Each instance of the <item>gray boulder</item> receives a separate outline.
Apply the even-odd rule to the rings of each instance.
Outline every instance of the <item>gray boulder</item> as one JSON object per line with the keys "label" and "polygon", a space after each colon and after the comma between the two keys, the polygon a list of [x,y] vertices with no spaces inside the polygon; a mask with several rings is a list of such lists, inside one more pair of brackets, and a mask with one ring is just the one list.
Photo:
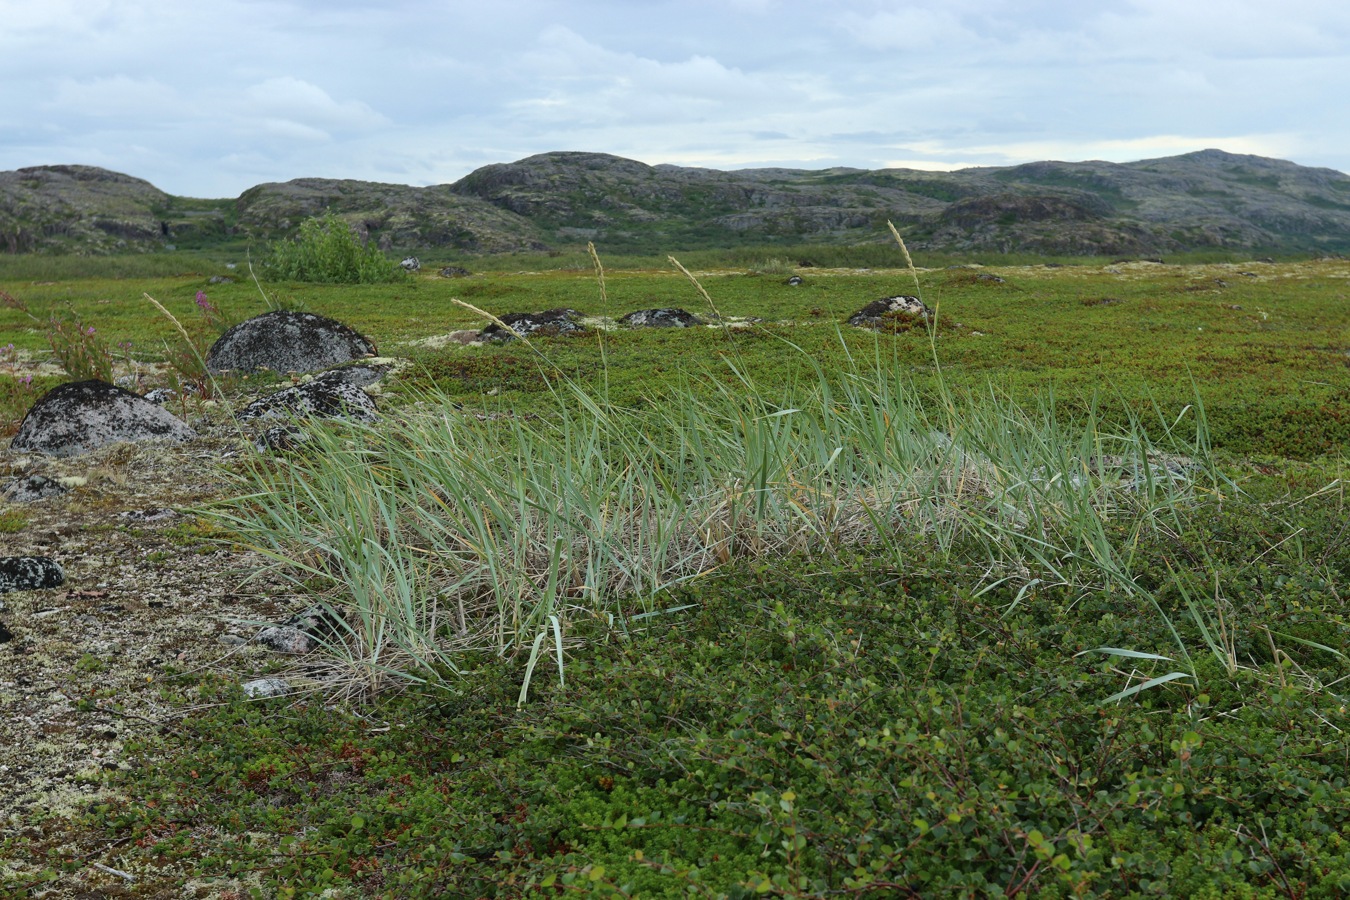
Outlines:
{"label": "gray boulder", "polygon": [[60,495],[66,493],[69,489],[61,483],[42,475],[31,475],[9,482],[0,493],[0,497],[10,502],[23,503],[32,502]]}
{"label": "gray boulder", "polygon": [[108,444],[120,441],[136,442],[155,439],[187,441],[197,437],[197,433],[166,410],[126,390],[97,379],[60,385],[43,396],[30,408],[11,443],[12,449],[65,457],[87,452]]}
{"label": "gray boulder", "polygon": [[62,568],[55,560],[45,557],[1,557],[0,562],[0,594],[14,591],[47,589],[60,586],[65,580]]}
{"label": "gray boulder", "polygon": [[438,273],[441,277],[448,278],[457,278],[470,276],[471,272],[467,269],[459,266],[450,265],[441,268]]}
{"label": "gray boulder", "polygon": [[929,310],[918,297],[906,295],[898,295],[874,301],[848,318],[847,324],[857,327],[863,327],[896,332],[909,330],[917,324],[925,323],[929,316]]}
{"label": "gray boulder", "polygon": [[680,328],[697,326],[704,324],[702,319],[684,309],[676,308],[657,308],[632,312],[620,318],[619,324],[629,327],[676,327]]}
{"label": "gray boulder", "polygon": [[312,372],[374,355],[376,346],[368,339],[344,324],[323,316],[287,310],[275,310],[233,326],[216,341],[207,353],[206,364],[209,371],[216,373],[232,370],[253,371],[264,368],[279,372]]}

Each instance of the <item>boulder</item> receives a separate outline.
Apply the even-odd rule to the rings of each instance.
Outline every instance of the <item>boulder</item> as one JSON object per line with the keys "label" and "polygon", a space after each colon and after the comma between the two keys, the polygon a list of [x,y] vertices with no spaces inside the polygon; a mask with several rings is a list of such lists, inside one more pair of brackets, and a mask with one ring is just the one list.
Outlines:
{"label": "boulder", "polygon": [[59,482],[42,475],[31,475],[10,481],[0,493],[0,497],[10,502],[25,503],[45,499],[66,493],[69,489]]}
{"label": "boulder", "polygon": [[785,284],[789,286],[799,286],[803,284],[804,280],[801,276],[793,275],[786,280]]}
{"label": "boulder", "polygon": [[655,327],[659,328],[674,327],[680,328],[697,326],[704,324],[700,318],[685,310],[678,308],[657,308],[632,312],[620,318],[619,324],[629,327]]}
{"label": "boulder", "polygon": [[0,557],[0,594],[12,591],[50,589],[60,586],[65,580],[62,568],[55,560],[45,557]]}
{"label": "boulder", "polygon": [[378,410],[373,400],[361,388],[359,381],[360,375],[353,371],[354,367],[325,373],[306,383],[287,388],[253,401],[236,415],[239,420],[321,418],[352,418],[368,422],[378,419]]}
{"label": "boulder", "polygon": [[898,295],[874,301],[848,318],[847,324],[857,327],[863,327],[896,332],[910,330],[916,324],[928,321],[929,310],[918,297],[904,295]]}
{"label": "boulder", "polygon": [[482,340],[505,341],[513,340],[516,334],[524,337],[541,336],[553,336],[586,332],[586,326],[580,322],[581,313],[571,308],[557,308],[534,313],[512,313],[501,316],[501,321],[507,324],[511,330],[507,330],[494,322],[482,330],[479,335]]}
{"label": "boulder", "polygon": [[312,372],[374,355],[375,347],[372,342],[349,327],[332,319],[314,314],[287,310],[274,310],[229,328],[207,352],[206,364],[209,371],[216,373],[232,370],[252,371],[265,368],[278,372]]}
{"label": "boulder", "polygon": [[411,256],[403,259],[400,263],[400,266],[404,271],[412,273],[420,271],[421,266],[419,258]]}
{"label": "boulder", "polygon": [[155,439],[187,441],[198,437],[193,430],[166,410],[126,390],[98,380],[62,384],[43,396],[30,408],[11,444],[12,449],[43,453],[60,457],[76,455],[119,441],[136,442]]}
{"label": "boulder", "polygon": [[438,273],[441,277],[450,278],[458,278],[470,276],[471,272],[464,267],[450,265],[441,268]]}

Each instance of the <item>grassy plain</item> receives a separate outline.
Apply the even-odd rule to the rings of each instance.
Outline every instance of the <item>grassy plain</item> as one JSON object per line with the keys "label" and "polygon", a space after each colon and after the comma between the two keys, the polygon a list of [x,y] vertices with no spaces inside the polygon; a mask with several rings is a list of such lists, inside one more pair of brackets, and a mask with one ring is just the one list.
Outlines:
{"label": "grassy plain", "polygon": [[[1339,897],[1350,891],[1347,584],[1350,556],[1343,477],[1350,424],[1350,265],[1345,262],[1011,265],[920,271],[923,299],[938,310],[937,330],[878,336],[839,324],[870,300],[915,289],[907,269],[808,268],[793,288],[778,266],[696,272],[723,316],[763,319],[751,329],[630,331],[489,347],[427,346],[425,339],[483,325],[452,296],[498,314],[566,306],[597,317],[668,305],[710,314],[686,278],[657,264],[608,271],[603,296],[590,268],[566,259],[564,269],[535,268],[376,287],[266,285],[271,299],[341,319],[416,365],[385,403],[443,401],[542,425],[512,437],[512,465],[585,418],[584,395],[641,423],[706,402],[682,421],[739,423],[744,439],[781,440],[782,473],[760,490],[790,522],[832,522],[814,488],[882,490],[865,454],[830,455],[831,422],[863,446],[867,411],[929,444],[883,449],[891,475],[934,465],[928,489],[893,518],[857,519],[857,540],[838,542],[827,528],[769,551],[726,552],[727,561],[640,599],[601,604],[589,580],[559,591],[544,541],[542,578],[518,587],[569,599],[533,612],[540,635],[524,631],[431,660],[432,687],[384,694],[352,708],[243,702],[235,685],[196,672],[168,684],[184,703],[210,706],[136,749],[149,764],[117,777],[124,800],[101,803],[68,827],[119,845],[112,864],[143,876],[109,896],[158,896],[169,878],[196,878],[203,896],[602,896]],[[38,313],[66,302],[108,339],[150,352],[175,336],[140,296],[147,291],[188,321],[199,289],[235,320],[263,311],[268,303],[252,283],[210,285],[202,273],[0,285]],[[442,438],[411,430],[369,445],[385,471],[470,459],[490,425]],[[369,509],[387,510],[388,546],[456,476],[449,471],[377,492],[346,481]],[[1102,442],[1132,453],[1162,486],[1099,485]],[[41,328],[0,308],[0,333],[28,354],[43,350]],[[302,461],[270,469],[251,484],[286,488],[331,471]],[[0,852],[47,846],[51,879],[80,865],[50,842],[18,837]],[[549,615],[567,627],[565,675],[552,661]],[[628,460],[617,448],[642,427],[624,423],[595,453]],[[335,603],[358,587],[298,572]],[[303,514],[275,548],[296,553],[310,537]],[[863,374],[867,390],[903,385],[908,399],[844,393]],[[15,427],[26,388],[13,382],[1,413]],[[236,523],[258,543],[281,526]],[[602,533],[614,507],[598,505],[591,523]],[[535,673],[529,702],[519,707],[526,670]],[[408,557],[429,552],[430,523]],[[737,384],[769,397],[726,397]],[[42,879],[13,886],[40,897]]]}

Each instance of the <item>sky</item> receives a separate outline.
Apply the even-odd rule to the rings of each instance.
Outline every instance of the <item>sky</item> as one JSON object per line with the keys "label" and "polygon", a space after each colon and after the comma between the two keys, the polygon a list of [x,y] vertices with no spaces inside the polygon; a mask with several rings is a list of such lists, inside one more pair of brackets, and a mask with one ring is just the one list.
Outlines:
{"label": "sky", "polygon": [[1350,4],[1343,0],[712,0],[477,0],[0,0],[0,170],[51,164],[93,164],[140,177],[175,195],[231,198],[257,183],[304,177],[346,178],[419,185],[453,182],[480,166],[557,150],[604,152],[639,160],[726,169],[767,166],[949,169],[1050,159],[1132,161],[1214,147],[1350,172]]}

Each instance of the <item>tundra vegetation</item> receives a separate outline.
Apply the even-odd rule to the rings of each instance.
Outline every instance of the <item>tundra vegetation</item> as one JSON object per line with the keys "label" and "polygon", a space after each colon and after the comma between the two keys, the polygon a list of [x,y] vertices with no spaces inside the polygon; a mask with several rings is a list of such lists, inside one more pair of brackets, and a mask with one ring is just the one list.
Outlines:
{"label": "tundra vegetation", "polygon": [[[221,467],[233,490],[199,514],[220,539],[261,549],[295,586],[342,613],[343,626],[298,671],[317,688],[301,697],[246,701],[235,677],[169,670],[161,684],[187,711],[170,728],[146,730],[107,801],[0,841],[0,853],[47,857],[5,887],[34,896],[84,863],[63,847],[117,844],[118,896],[162,896],[190,879],[203,896],[747,896],[1340,897],[1350,890],[1346,587],[1350,566],[1344,472],[1350,437],[1350,264],[1336,260],[1276,263],[1001,265],[913,269],[894,245],[870,267],[790,266],[780,250],[730,269],[709,258],[600,260],[593,255],[523,257],[467,279],[410,278],[394,284],[208,283],[208,273],[13,280],[31,261],[0,260],[0,283],[38,316],[62,303],[138,359],[168,359],[183,334],[142,299],[147,292],[183,322],[200,315],[200,291],[237,320],[279,303],[299,303],[345,322],[412,364],[386,392],[381,423],[325,426],[305,452],[249,457]],[[595,318],[679,305],[717,322],[758,316],[748,327],[624,330],[471,347],[434,338],[509,312],[569,307]],[[48,346],[43,326],[6,307],[0,321],[16,347],[0,363],[0,415],[12,431],[29,397],[63,376],[30,372]],[[919,328],[867,332],[838,324],[875,298],[916,292],[936,314]]]}

